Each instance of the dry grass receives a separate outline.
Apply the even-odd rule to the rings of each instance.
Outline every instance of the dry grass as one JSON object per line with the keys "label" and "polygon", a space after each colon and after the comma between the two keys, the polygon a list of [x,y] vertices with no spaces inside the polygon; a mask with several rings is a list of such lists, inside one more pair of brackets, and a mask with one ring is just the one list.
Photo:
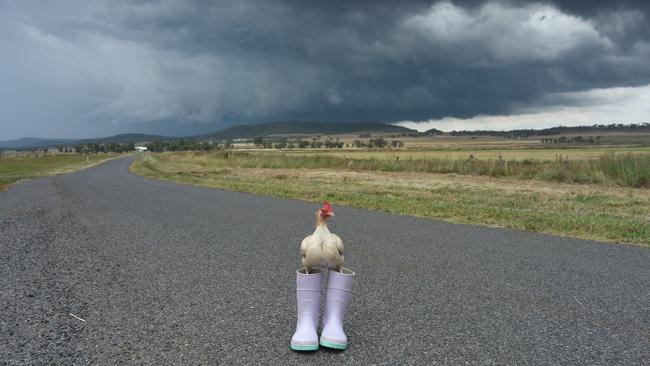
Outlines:
{"label": "dry grass", "polygon": [[434,159],[467,159],[472,154],[476,159],[487,160],[495,160],[500,157],[506,160],[515,160],[519,161],[526,160],[554,161],[558,159],[569,160],[597,159],[606,154],[620,155],[625,154],[645,154],[650,153],[650,147],[599,147],[567,148],[507,148],[489,148],[483,144],[477,148],[463,147],[465,148],[413,149],[382,150],[352,149],[339,151],[323,150],[319,151],[309,150],[272,152],[278,154],[285,154],[291,156],[331,156],[349,159],[405,160]]}

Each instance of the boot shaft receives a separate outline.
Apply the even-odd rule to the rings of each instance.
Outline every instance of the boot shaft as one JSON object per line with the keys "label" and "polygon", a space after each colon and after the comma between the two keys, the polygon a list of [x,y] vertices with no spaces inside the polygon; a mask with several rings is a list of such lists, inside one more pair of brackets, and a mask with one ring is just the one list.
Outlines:
{"label": "boot shaft", "polygon": [[314,269],[309,274],[305,274],[303,269],[297,271],[296,280],[297,309],[298,311],[298,326],[303,322],[308,322],[312,327],[317,327],[320,313],[320,301],[322,277],[322,273],[320,270]]}
{"label": "boot shaft", "polygon": [[348,269],[344,268],[341,273],[334,271],[329,271],[327,291],[325,303],[325,309],[323,317],[323,328],[320,339],[320,344],[328,348],[343,349],[347,348],[347,337],[343,329],[343,319],[351,297],[351,291],[352,283],[355,273]]}
{"label": "boot shaft", "polygon": [[[328,316],[328,313],[335,313],[334,316],[342,315],[345,311],[350,299],[352,291],[351,291],[353,279],[356,273],[346,268],[342,268],[342,273],[330,270],[328,274],[328,281],[325,305],[325,316]],[[341,307],[340,311],[337,310]]]}

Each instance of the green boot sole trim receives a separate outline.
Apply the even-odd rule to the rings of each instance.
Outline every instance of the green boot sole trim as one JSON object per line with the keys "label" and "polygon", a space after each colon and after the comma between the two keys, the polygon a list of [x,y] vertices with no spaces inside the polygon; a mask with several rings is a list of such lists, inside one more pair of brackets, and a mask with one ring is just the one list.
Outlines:
{"label": "green boot sole trim", "polygon": [[318,349],[320,345],[316,344],[314,345],[290,345],[290,348],[295,351],[314,351]]}
{"label": "green boot sole trim", "polygon": [[324,347],[335,349],[338,349],[342,350],[346,349],[347,345],[348,344],[342,344],[329,342],[322,340],[320,340],[320,345]]}

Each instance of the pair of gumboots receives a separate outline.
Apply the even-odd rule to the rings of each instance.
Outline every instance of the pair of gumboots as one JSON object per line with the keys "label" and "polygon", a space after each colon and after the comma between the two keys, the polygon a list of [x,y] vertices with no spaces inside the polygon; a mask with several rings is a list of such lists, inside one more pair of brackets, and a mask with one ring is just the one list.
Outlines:
{"label": "pair of gumboots", "polygon": [[327,282],[327,289],[323,317],[322,330],[319,338],[317,331],[319,321],[322,271],[314,268],[307,274],[303,268],[296,272],[297,313],[297,323],[296,330],[291,340],[290,348],[295,351],[316,351],[320,346],[342,350],[347,348],[347,338],[343,329],[343,318],[350,300],[352,283],[355,273],[347,268],[343,268],[339,271],[329,270]]}

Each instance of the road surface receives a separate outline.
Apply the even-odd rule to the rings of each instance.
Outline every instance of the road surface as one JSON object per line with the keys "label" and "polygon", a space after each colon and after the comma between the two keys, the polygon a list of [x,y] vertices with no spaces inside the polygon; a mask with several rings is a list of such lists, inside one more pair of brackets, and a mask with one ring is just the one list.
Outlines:
{"label": "road surface", "polygon": [[336,216],[329,227],[345,240],[347,266],[357,271],[353,299],[345,322],[350,346],[345,352],[321,351],[299,355],[287,347],[295,325],[295,271],[299,266],[299,243],[312,229],[316,204],[148,180],[128,173],[129,158],[113,160],[81,172],[25,182],[0,193],[0,364],[294,364],[299,365],[366,364],[538,364],[630,365],[650,363],[650,249],[599,243],[516,231],[455,224],[334,206]]}

